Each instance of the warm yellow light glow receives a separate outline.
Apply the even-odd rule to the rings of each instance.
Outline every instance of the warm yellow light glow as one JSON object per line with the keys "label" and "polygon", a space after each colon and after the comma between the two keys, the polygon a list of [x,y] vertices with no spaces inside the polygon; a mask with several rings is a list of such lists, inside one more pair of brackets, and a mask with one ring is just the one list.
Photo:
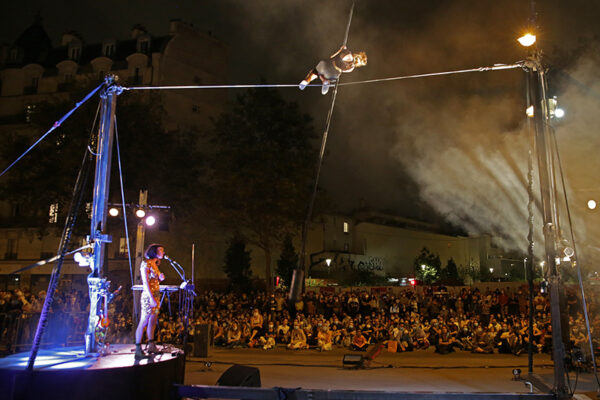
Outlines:
{"label": "warm yellow light glow", "polygon": [[531,118],[532,117],[534,116],[534,106],[532,105],[530,106],[526,109],[526,115]]}
{"label": "warm yellow light glow", "polygon": [[536,36],[529,33],[526,34],[517,39],[520,44],[525,47],[528,47],[533,45],[536,41]]}
{"label": "warm yellow light glow", "polygon": [[594,210],[596,208],[597,204],[595,200],[590,200],[587,202],[587,206],[590,210]]}
{"label": "warm yellow light glow", "polygon": [[490,273],[493,273],[494,269],[495,268],[489,268]]}
{"label": "warm yellow light glow", "polygon": [[328,267],[329,267],[332,261],[333,260],[329,258],[328,257],[325,261]]}
{"label": "warm yellow light glow", "polygon": [[421,264],[421,268],[423,271],[426,267],[426,265],[425,264]]}
{"label": "warm yellow light glow", "polygon": [[554,116],[557,118],[563,118],[565,114],[564,110],[560,108],[556,108],[554,112]]}
{"label": "warm yellow light glow", "polygon": [[143,209],[140,209],[136,210],[136,216],[139,218],[144,218],[146,214],[144,210]]}
{"label": "warm yellow light glow", "polygon": [[118,209],[113,207],[109,209],[109,215],[113,217],[115,217],[119,215],[119,211]]}

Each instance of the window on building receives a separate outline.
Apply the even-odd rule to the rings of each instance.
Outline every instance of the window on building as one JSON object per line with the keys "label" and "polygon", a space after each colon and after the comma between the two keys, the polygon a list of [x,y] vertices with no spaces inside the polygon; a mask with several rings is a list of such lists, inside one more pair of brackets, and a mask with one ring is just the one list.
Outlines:
{"label": "window on building", "polygon": [[137,84],[141,83],[141,72],[139,67],[136,67],[134,70],[133,83]]}
{"label": "window on building", "polygon": [[30,105],[26,105],[25,110],[25,122],[27,123],[31,123],[32,117],[36,110],[36,105],[32,104],[28,104]]}
{"label": "window on building", "polygon": [[127,238],[123,238],[120,238],[119,245],[119,256],[126,256],[128,255]]}
{"label": "window on building", "polygon": [[347,222],[343,222],[343,233],[349,233],[349,223]]}
{"label": "window on building", "polygon": [[49,223],[57,223],[58,221],[58,207],[59,207],[58,203],[51,203],[49,209]]}
{"label": "window on building", "polygon": [[81,55],[81,47],[77,45],[73,45],[75,46],[71,46],[69,50],[69,59],[76,61],[79,60],[79,59]]}
{"label": "window on building", "polygon": [[113,42],[107,42],[109,43],[105,43],[103,47],[103,55],[106,57],[113,57],[115,53],[115,43]]}
{"label": "window on building", "polygon": [[15,238],[10,238],[8,239],[7,240],[7,248],[4,258],[8,260],[12,260],[17,259],[17,239]]}
{"label": "window on building", "polygon": [[149,49],[150,42],[149,39],[145,38],[146,39],[140,39],[138,43],[138,51],[145,54],[148,53]]}

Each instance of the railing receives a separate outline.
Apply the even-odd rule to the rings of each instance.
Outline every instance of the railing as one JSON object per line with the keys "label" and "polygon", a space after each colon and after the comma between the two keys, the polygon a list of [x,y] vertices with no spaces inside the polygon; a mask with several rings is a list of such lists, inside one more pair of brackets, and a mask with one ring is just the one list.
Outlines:
{"label": "railing", "polygon": [[[40,312],[32,313],[9,312],[7,313],[0,313],[0,352],[5,354],[28,350],[32,343],[40,316]],[[86,329],[88,313],[84,312],[54,312],[49,315],[48,323],[43,338],[42,346],[53,347],[80,345],[84,343],[84,334]]]}

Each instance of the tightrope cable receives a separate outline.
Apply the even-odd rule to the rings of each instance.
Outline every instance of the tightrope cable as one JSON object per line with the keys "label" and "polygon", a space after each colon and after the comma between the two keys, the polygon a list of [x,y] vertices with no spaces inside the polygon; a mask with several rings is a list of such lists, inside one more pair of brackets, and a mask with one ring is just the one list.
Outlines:
{"label": "tightrope cable", "polygon": [[[475,72],[481,72],[512,69],[523,67],[523,62],[518,62],[513,64],[496,64],[492,66],[479,67],[468,69],[429,73],[400,76],[359,81],[340,83],[337,86],[347,86],[383,82],[401,80],[448,75]],[[149,86],[123,87],[123,91],[148,90],[174,90],[197,89],[234,89],[257,88],[298,88],[298,84],[236,84],[234,85],[193,85],[171,86]],[[320,87],[323,85],[313,84],[306,87]]]}

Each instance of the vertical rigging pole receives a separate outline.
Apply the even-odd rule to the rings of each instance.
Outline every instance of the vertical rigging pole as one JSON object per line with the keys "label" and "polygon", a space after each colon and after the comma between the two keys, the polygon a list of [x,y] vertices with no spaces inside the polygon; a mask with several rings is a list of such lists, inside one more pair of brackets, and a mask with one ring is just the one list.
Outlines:
{"label": "vertical rigging pole", "polygon": [[556,260],[558,252],[557,248],[559,223],[556,205],[555,186],[555,172],[553,167],[551,145],[548,126],[548,117],[547,86],[544,68],[540,60],[540,55],[536,52],[528,62],[529,71],[527,76],[530,81],[531,100],[534,107],[535,141],[540,182],[543,224],[543,232],[545,244],[546,263],[548,267],[548,280],[549,278],[554,371],[554,390],[559,399],[564,398],[568,393],[565,381],[565,351],[562,334],[559,295],[560,297],[560,275]]}
{"label": "vertical rigging pole", "polygon": [[87,279],[90,301],[90,307],[87,330],[85,336],[85,348],[86,354],[97,352],[97,344],[95,334],[99,321],[98,308],[102,292],[107,290],[108,283],[103,275],[104,254],[105,244],[111,241],[109,236],[105,233],[106,225],[112,151],[114,131],[115,112],[117,97],[121,92],[121,88],[114,83],[114,76],[108,76],[106,80],[107,87],[101,92],[101,113],[97,144],[96,165],[94,186],[90,236],[89,240],[93,245],[93,251],[90,265],[92,270]]}

